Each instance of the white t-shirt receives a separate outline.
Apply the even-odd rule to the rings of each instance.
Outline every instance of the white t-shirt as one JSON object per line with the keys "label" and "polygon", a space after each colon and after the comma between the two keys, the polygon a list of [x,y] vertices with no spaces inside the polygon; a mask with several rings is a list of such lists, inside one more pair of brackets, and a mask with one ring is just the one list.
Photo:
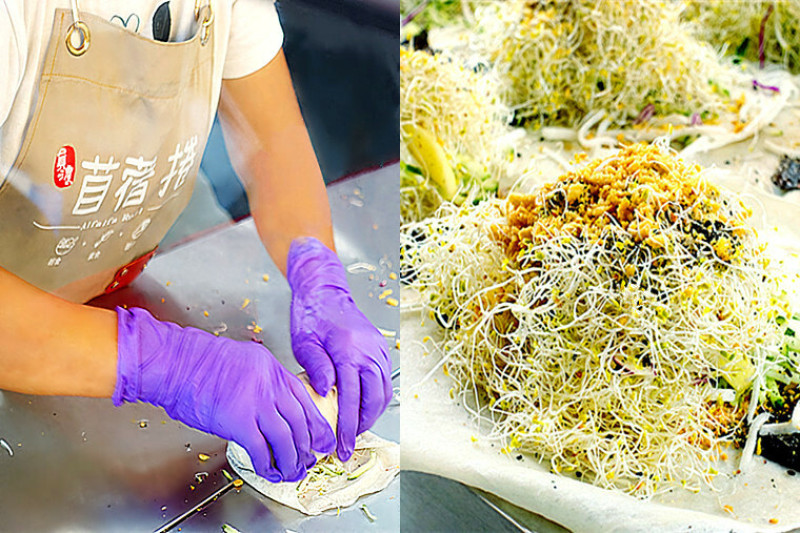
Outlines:
{"label": "white t-shirt", "polygon": [[[0,185],[4,180],[22,144],[26,125],[33,111],[43,59],[51,33],[56,8],[71,9],[71,0],[0,0]],[[242,78],[264,66],[278,53],[282,45],[283,35],[273,0],[214,0],[213,4],[215,20],[215,57],[214,88],[210,105],[216,105],[222,78]],[[111,2],[107,0],[78,0],[79,11],[101,16],[145,37],[178,42],[191,38],[195,27],[195,0],[132,0]]]}

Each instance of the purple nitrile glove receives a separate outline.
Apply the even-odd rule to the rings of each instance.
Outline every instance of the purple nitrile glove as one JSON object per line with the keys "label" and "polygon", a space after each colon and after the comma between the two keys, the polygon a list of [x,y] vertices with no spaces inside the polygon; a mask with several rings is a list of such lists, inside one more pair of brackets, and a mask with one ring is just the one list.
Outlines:
{"label": "purple nitrile glove", "polygon": [[324,397],[335,383],[338,389],[337,454],[343,462],[353,454],[356,435],[368,430],[386,408],[392,397],[391,363],[385,339],[356,306],[350,294],[344,268],[335,253],[315,238],[303,238],[292,241],[287,260],[287,279],[292,290],[291,317],[291,334],[293,351],[298,361],[306,370],[311,384],[318,393]]}
{"label": "purple nitrile glove", "polygon": [[112,400],[118,406],[125,402],[144,401],[164,408],[170,417],[192,427],[241,444],[251,457],[256,473],[272,482],[300,480],[316,460],[311,449],[327,454],[333,452],[335,441],[332,429],[320,413],[301,381],[282,366],[266,348],[253,342],[241,342],[215,336],[204,331],[157,320],[144,309],[118,309],[118,356],[117,381]]}

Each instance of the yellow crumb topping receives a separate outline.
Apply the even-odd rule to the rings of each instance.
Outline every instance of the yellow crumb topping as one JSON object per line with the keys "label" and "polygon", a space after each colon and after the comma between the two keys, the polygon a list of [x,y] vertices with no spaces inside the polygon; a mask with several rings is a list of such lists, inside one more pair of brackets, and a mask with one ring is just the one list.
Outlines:
{"label": "yellow crumb topping", "polygon": [[538,189],[533,195],[510,194],[506,206],[507,227],[494,228],[495,238],[504,245],[509,256],[517,259],[531,245],[556,237],[581,239],[599,243],[605,242],[613,233],[615,246],[621,250],[636,246],[658,250],[668,245],[670,240],[677,238],[696,247],[710,246],[720,260],[729,261],[735,257],[738,237],[745,231],[744,221],[751,213],[742,205],[731,206],[717,188],[703,180],[699,165],[687,163],[656,145],[640,143],[622,147],[617,153],[607,158],[593,160],[583,167],[565,174]]}

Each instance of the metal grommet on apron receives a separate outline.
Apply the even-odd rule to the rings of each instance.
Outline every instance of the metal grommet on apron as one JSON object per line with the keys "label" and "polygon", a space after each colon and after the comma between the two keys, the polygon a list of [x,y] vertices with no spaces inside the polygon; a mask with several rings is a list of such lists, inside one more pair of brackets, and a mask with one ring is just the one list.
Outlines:
{"label": "metal grommet on apron", "polygon": [[[66,39],[66,45],[71,54],[75,56],[81,56],[88,50],[91,43],[91,35],[88,27],[84,22],[80,20],[79,10],[77,0],[71,0],[73,20],[72,24],[68,28]],[[77,45],[73,42],[76,37],[80,40]]]}
{"label": "metal grommet on apron", "polygon": [[211,31],[211,26],[214,20],[214,13],[210,3],[206,3],[201,6],[199,0],[195,1],[195,19],[200,25],[200,37],[202,45],[206,45]]}
{"label": "metal grommet on apron", "polygon": [[148,39],[92,14],[81,12],[77,0],[72,0],[72,10],[56,9],[51,36],[45,53],[37,97],[17,159],[0,189],[0,266],[40,288],[74,301],[84,301],[129,282],[189,201],[212,120],[214,11],[208,0],[196,6],[197,23],[195,35],[187,41],[166,43]]}

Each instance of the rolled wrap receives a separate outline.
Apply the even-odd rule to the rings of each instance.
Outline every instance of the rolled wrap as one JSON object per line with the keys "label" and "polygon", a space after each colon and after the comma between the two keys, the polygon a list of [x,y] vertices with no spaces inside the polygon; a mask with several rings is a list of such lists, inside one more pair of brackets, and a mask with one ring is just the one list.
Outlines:
{"label": "rolled wrap", "polygon": [[[338,413],[338,390],[334,385],[326,396],[319,395],[312,386],[306,372],[300,372],[297,376],[305,386],[312,400],[331,427],[335,435],[336,434]],[[314,453],[318,459],[326,455],[315,452]]]}
{"label": "rolled wrap", "polygon": [[[291,482],[273,483],[255,474],[252,463],[245,450],[234,442],[229,442],[226,456],[230,464],[243,480],[264,495],[280,503],[309,515],[317,515],[327,510],[345,508],[356,502],[360,496],[383,490],[399,472],[399,445],[381,438],[367,431],[357,437],[354,452],[347,464],[347,468],[351,471],[368,462],[374,454],[376,459],[376,465],[355,479],[343,476],[331,480],[331,485],[322,493],[300,494],[297,490],[301,482]],[[338,391],[334,386],[325,397],[319,395],[310,384],[307,376],[304,371],[297,376],[305,385],[311,398],[331,427],[336,433],[338,410]],[[314,453],[319,460],[325,455]]]}

